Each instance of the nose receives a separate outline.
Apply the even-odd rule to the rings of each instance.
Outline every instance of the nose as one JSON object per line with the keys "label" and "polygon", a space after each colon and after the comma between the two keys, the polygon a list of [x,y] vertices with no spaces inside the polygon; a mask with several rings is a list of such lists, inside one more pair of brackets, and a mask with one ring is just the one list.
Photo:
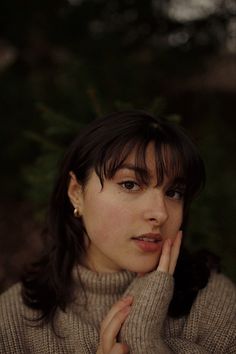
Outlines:
{"label": "nose", "polygon": [[165,201],[165,196],[164,196],[162,191],[156,189],[151,191],[149,195],[147,195],[147,199],[144,205],[145,205],[144,210],[144,216],[145,220],[149,222],[155,226],[160,226],[165,223],[168,218],[168,212]]}

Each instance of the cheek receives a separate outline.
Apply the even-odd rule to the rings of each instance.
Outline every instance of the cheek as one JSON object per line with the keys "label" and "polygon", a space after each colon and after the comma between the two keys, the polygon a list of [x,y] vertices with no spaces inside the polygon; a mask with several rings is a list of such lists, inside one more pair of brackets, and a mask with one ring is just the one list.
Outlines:
{"label": "cheek", "polygon": [[183,207],[179,208],[175,215],[176,225],[177,223],[178,227],[180,227],[182,223],[183,219]]}
{"label": "cheek", "polygon": [[178,211],[175,216],[175,223],[177,230],[177,232],[180,228],[182,224],[183,218],[183,208],[182,208],[179,210]]}
{"label": "cheek", "polygon": [[174,238],[179,230],[182,224],[183,218],[183,208],[181,207],[177,207],[179,208],[175,208],[169,212],[169,217],[165,225],[164,226],[164,231],[165,235],[172,238],[172,237]]}
{"label": "cheek", "polygon": [[118,206],[119,203],[115,202],[114,198],[110,199],[111,198],[102,198],[102,196],[98,196],[87,200],[87,203],[85,203],[83,218],[86,230],[91,240],[95,239],[99,239],[101,241],[107,241],[108,239],[117,237],[127,229],[127,224],[131,217],[130,213],[121,205]]}

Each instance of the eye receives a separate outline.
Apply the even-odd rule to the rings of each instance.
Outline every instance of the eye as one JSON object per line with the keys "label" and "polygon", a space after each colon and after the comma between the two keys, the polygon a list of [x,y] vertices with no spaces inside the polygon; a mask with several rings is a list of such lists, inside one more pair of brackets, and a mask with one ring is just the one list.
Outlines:
{"label": "eye", "polygon": [[129,191],[136,191],[140,190],[140,188],[139,184],[133,181],[124,181],[118,184],[120,185],[120,186],[125,189]]}
{"label": "eye", "polygon": [[184,196],[184,190],[179,189],[175,188],[170,188],[172,189],[167,190],[166,195],[171,198],[174,199],[179,200],[183,200]]}

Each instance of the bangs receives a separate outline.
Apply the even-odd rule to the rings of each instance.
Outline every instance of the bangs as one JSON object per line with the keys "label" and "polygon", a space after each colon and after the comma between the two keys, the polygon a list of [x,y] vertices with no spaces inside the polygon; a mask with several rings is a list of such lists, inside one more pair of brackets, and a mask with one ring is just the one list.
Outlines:
{"label": "bangs", "polygon": [[147,147],[152,142],[154,147],[156,176],[157,179],[156,184],[160,186],[164,183],[164,179],[167,178],[170,184],[180,186],[184,191],[185,206],[188,206],[191,201],[201,190],[204,186],[205,182],[205,171],[203,163],[195,147],[189,139],[181,138],[175,136],[175,139],[167,140],[159,136],[154,139],[140,138],[127,139],[127,141],[113,141],[108,148],[104,149],[102,153],[98,158],[94,166],[103,187],[104,179],[112,179],[117,171],[122,167],[131,154],[134,154],[134,169],[137,180],[141,182],[145,185],[149,184],[151,177],[147,164],[146,158]]}
{"label": "bangs", "polygon": [[147,165],[147,148],[149,144],[153,144],[154,148],[155,167],[157,180],[156,185],[162,185],[166,177],[171,183],[177,182],[185,185],[186,183],[185,171],[183,157],[179,150],[175,147],[165,143],[152,140],[145,140],[145,139],[138,141],[134,139],[128,141],[125,145],[114,143],[106,152],[97,164],[95,170],[100,179],[101,183],[103,184],[104,179],[112,179],[116,172],[124,165],[131,154],[134,154],[134,164],[132,164],[135,172],[136,178],[144,184],[148,185],[152,176]]}
{"label": "bangs", "polygon": [[103,187],[104,179],[112,179],[116,173],[127,161],[132,155],[132,167],[138,180],[144,184],[148,185],[152,176],[148,169],[147,152],[148,147],[152,142],[154,151],[154,166],[156,174],[156,185],[162,185],[166,178],[170,184],[178,184],[183,186],[185,191],[184,195],[187,202],[192,200],[195,195],[201,190],[205,182],[205,171],[203,162],[193,142],[180,127],[170,123],[165,120],[157,119],[144,113],[136,112],[126,112],[106,117],[102,120],[95,121],[83,135],[82,139],[79,137],[75,145],[76,157],[74,165],[70,167],[70,171],[73,170],[81,184],[86,183],[89,177],[89,173],[94,169],[99,178]]}

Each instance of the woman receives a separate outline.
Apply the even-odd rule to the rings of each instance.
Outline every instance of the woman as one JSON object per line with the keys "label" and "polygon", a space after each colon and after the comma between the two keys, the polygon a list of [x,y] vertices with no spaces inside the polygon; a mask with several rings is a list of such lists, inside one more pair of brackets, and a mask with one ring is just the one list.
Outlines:
{"label": "woman", "polygon": [[141,111],[127,111],[113,114],[93,122],[81,132],[66,154],[52,195],[47,226],[48,246],[43,257],[23,279],[23,285],[17,284],[1,296],[0,308],[1,312],[0,345],[1,353],[90,353],[97,354],[148,353],[236,353],[236,294],[234,285],[225,277],[217,272],[216,260],[209,254],[189,255],[181,245],[191,201],[204,185],[204,166],[194,145],[178,127]]}

